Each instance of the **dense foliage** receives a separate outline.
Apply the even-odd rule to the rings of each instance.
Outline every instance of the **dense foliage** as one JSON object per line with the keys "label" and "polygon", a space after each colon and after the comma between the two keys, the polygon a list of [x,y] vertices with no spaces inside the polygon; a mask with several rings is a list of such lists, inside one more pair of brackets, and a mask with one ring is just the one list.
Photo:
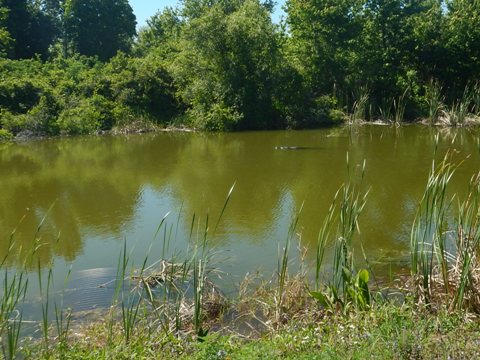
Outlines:
{"label": "dense foliage", "polygon": [[480,31],[477,25],[480,19],[480,1],[465,0],[288,0],[286,4],[287,18],[280,26],[271,21],[272,2],[257,0],[183,0],[177,9],[168,8],[154,15],[136,35],[136,19],[127,0],[0,0],[0,128],[4,138],[19,134],[88,134],[144,120],[164,125],[172,124],[211,130],[234,130],[312,127],[348,120],[381,120],[394,122],[406,120],[429,119],[432,124],[440,121],[455,125],[463,125],[470,114],[478,117],[480,110]]}
{"label": "dense foliage", "polygon": [[65,31],[68,35],[68,39],[74,44],[74,49],[81,54],[91,56],[97,55],[102,60],[107,60],[114,56],[118,50],[127,51],[130,47],[132,38],[136,33],[135,27],[136,23],[135,17],[127,0],[67,0],[65,3],[65,14],[64,18],[65,26]]}

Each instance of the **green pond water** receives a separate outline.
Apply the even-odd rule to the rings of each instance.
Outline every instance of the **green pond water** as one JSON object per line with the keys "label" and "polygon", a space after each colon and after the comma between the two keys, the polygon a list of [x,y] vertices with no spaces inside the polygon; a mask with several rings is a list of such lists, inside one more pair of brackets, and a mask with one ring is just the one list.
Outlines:
{"label": "green pond water", "polygon": [[[14,252],[21,255],[8,257],[7,266],[14,269],[37,241],[37,261],[43,269],[53,266],[55,283],[67,288],[66,304],[81,310],[110,303],[111,292],[97,286],[112,279],[125,240],[133,261],[140,266],[149,251],[149,264],[162,257],[182,256],[191,242],[189,238],[193,214],[202,230],[207,214],[212,228],[222,208],[229,189],[235,184],[235,189],[211,245],[217,253],[215,266],[223,271],[222,286],[232,291],[246,273],[261,270],[267,277],[275,272],[280,247],[285,241],[290,223],[303,204],[291,258],[298,258],[298,238],[306,249],[306,263],[313,261],[317,234],[336,191],[349,177],[357,183],[365,159],[366,167],[363,190],[370,190],[367,205],[360,218],[360,234],[355,238],[356,244],[362,243],[369,259],[378,272],[401,271],[408,267],[408,248],[410,231],[416,207],[422,195],[434,155],[435,136],[440,137],[436,158],[441,159],[450,148],[456,161],[464,160],[453,178],[450,190],[460,196],[466,192],[470,177],[480,170],[479,130],[434,129],[416,126],[366,126],[357,128],[339,128],[305,131],[254,132],[219,134],[173,133],[119,137],[62,138],[0,145],[0,258],[8,252],[10,234],[16,228]],[[35,308],[38,285],[32,279],[29,303]],[[155,239],[157,228],[167,213],[166,225]],[[279,146],[299,146],[299,150],[279,150]],[[67,286],[62,282],[70,268],[71,272]],[[45,221],[36,236],[38,226],[45,216]],[[168,249],[163,240],[170,237]],[[347,152],[350,167],[347,173]]]}

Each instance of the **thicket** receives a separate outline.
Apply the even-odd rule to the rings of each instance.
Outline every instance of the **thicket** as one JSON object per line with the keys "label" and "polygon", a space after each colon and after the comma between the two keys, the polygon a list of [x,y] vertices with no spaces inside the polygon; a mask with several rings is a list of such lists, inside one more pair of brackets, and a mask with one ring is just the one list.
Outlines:
{"label": "thicket", "polygon": [[285,7],[288,16],[280,25],[271,21],[273,2],[257,0],[184,0],[178,8],[157,12],[136,35],[134,14],[127,1],[45,0],[0,0],[0,138],[9,138],[20,133],[30,135],[87,134],[127,125],[140,120],[165,125],[171,124],[209,130],[236,130],[316,127],[345,121],[370,120],[397,122],[424,119],[433,124],[463,125],[478,119],[480,112],[480,30],[480,2],[467,0],[324,0],[320,1],[288,0]]}

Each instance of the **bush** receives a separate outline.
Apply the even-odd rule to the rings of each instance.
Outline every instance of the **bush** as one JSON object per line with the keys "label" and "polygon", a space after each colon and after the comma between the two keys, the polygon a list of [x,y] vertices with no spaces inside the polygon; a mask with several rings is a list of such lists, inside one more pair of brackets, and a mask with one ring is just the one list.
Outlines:
{"label": "bush", "polygon": [[342,110],[336,109],[330,109],[328,116],[331,122],[336,124],[339,123],[346,121],[347,117],[347,115]]}
{"label": "bush", "polygon": [[13,134],[12,134],[8,131],[5,129],[0,129],[0,142],[5,141],[11,140],[13,138]]}
{"label": "bush", "polygon": [[11,134],[15,135],[24,130],[25,130],[27,121],[27,116],[23,114],[19,115],[13,115],[10,111],[5,110],[1,111],[0,110],[1,127],[6,131]]}
{"label": "bush", "polygon": [[27,120],[26,127],[36,134],[49,135],[58,135],[60,131],[59,127],[56,121],[61,110],[61,105],[57,101],[53,94],[48,93],[41,96],[38,104],[27,113]]}
{"label": "bush", "polygon": [[112,127],[116,126],[124,126],[132,123],[136,121],[139,116],[134,113],[130,108],[124,105],[111,102],[114,105],[111,111]]}
{"label": "bush", "polygon": [[233,108],[227,106],[223,104],[216,103],[210,108],[208,112],[204,113],[199,113],[192,111],[190,114],[193,120],[193,124],[198,127],[205,130],[212,131],[226,131],[235,129],[239,123],[242,119],[242,115],[237,111]]}
{"label": "bush", "polygon": [[0,108],[8,109],[10,111],[14,113],[21,113],[23,114],[27,112],[37,104],[40,98],[41,90],[32,80],[26,79],[18,79],[14,77],[12,78],[8,78],[4,81],[0,82]]}
{"label": "bush", "polygon": [[102,72],[103,77],[97,84],[98,93],[115,102],[135,110],[135,112],[150,114],[158,122],[165,122],[175,116],[178,112],[178,106],[172,79],[162,64],[162,60],[150,55],[141,59],[129,58],[122,54],[119,54],[106,64]]}
{"label": "bush", "polygon": [[60,133],[71,135],[81,135],[94,133],[100,129],[103,119],[101,111],[97,108],[91,99],[84,99],[78,100],[75,101],[76,104],[66,110],[62,111],[57,121]]}
{"label": "bush", "polygon": [[309,105],[306,107],[310,109],[309,110],[304,119],[294,124],[295,127],[306,128],[313,128],[321,126],[340,123],[346,120],[346,116],[344,112],[338,108],[338,103],[336,98],[332,96],[324,95],[317,98]]}

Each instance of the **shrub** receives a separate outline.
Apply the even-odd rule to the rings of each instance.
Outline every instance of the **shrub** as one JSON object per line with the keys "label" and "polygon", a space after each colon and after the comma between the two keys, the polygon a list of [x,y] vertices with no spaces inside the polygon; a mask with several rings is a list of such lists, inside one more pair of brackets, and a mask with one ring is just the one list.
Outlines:
{"label": "shrub", "polygon": [[7,80],[0,82],[0,108],[4,108],[14,113],[21,113],[23,114],[27,112],[37,104],[40,98],[41,90],[32,80],[26,79],[18,79],[14,77],[5,79]]}
{"label": "shrub", "polygon": [[199,114],[193,111],[189,114],[192,116],[194,125],[195,125],[202,129],[212,131],[226,131],[235,129],[239,123],[242,119],[242,115],[235,109],[219,103],[216,103],[210,108],[208,112]]}
{"label": "shrub", "polygon": [[56,120],[61,110],[61,106],[52,93],[47,93],[41,96],[38,104],[27,113],[27,120],[26,127],[30,130],[37,134],[48,135],[59,135],[60,130]]}
{"label": "shrub", "polygon": [[98,93],[115,102],[120,103],[124,106],[129,107],[137,112],[149,114],[156,118],[156,122],[164,122],[170,119],[176,115],[178,106],[173,85],[170,76],[162,64],[162,60],[153,56],[149,56],[141,59],[129,58],[122,54],[119,54],[110,61],[104,68],[102,73],[103,77],[97,85]]}
{"label": "shrub", "polygon": [[346,117],[343,111],[339,110],[337,100],[334,96],[323,95],[315,99],[312,105],[311,111],[303,123],[300,124],[301,127],[316,127],[329,124],[339,123],[345,121]]}
{"label": "shrub", "polygon": [[11,134],[15,135],[22,131],[26,128],[27,116],[23,114],[19,115],[13,115],[10,111],[6,110],[2,110],[0,113],[1,125],[3,129]]}
{"label": "shrub", "polygon": [[4,129],[0,129],[0,142],[5,141],[11,140],[13,138],[13,134],[11,134],[8,130]]}
{"label": "shrub", "polygon": [[76,100],[76,104],[66,110],[62,111],[57,121],[61,134],[75,135],[90,134],[94,133],[100,129],[102,121],[102,114],[96,106],[94,105],[92,100],[88,99]]}

